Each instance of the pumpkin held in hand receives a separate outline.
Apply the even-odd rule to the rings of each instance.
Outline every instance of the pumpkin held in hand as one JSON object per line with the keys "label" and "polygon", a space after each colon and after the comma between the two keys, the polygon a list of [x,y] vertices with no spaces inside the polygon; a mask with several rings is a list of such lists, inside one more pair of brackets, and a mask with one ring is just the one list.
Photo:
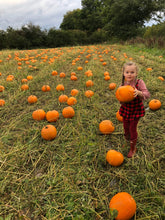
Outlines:
{"label": "pumpkin held in hand", "polygon": [[109,208],[112,210],[116,210],[118,211],[118,215],[117,216],[115,219],[118,220],[130,220],[134,215],[136,211],[136,203],[132,196],[129,193],[125,192],[122,192],[118,193],[114,196],[112,198],[109,204]]}
{"label": "pumpkin held in hand", "polygon": [[124,86],[122,86],[117,89],[116,92],[116,97],[119,101],[124,103],[132,101],[134,98],[134,88],[132,86],[128,85]]}
{"label": "pumpkin held in hand", "polygon": [[124,158],[123,154],[115,150],[109,150],[106,155],[106,160],[110,165],[115,166],[119,166],[123,163],[124,159]]}

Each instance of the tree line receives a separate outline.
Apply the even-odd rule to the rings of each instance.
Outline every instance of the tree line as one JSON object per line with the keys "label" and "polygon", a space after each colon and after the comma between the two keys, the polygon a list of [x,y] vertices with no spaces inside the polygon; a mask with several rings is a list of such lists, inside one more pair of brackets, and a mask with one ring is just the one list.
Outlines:
{"label": "tree line", "polygon": [[[31,23],[23,26],[19,29],[15,30],[11,27],[8,27],[6,31],[0,30],[0,49],[24,49],[53,47],[57,47],[92,44],[107,42],[114,40],[123,40],[123,41],[141,36],[148,37],[152,35],[156,36],[159,35],[163,36],[165,25],[162,19],[165,13],[165,4],[164,0],[81,0],[82,8],[67,12],[64,17],[59,29],[53,28],[53,27],[48,30],[41,30],[40,26],[34,25]],[[145,22],[150,20],[152,17],[158,22],[158,25],[148,28],[145,27]]]}

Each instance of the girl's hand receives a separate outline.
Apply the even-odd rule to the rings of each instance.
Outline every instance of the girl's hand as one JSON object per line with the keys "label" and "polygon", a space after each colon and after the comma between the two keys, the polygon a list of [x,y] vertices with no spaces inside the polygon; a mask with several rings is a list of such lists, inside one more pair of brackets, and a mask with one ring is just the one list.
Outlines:
{"label": "girl's hand", "polygon": [[134,93],[134,97],[140,96],[138,97],[143,97],[143,93],[139,90],[138,91],[135,87]]}

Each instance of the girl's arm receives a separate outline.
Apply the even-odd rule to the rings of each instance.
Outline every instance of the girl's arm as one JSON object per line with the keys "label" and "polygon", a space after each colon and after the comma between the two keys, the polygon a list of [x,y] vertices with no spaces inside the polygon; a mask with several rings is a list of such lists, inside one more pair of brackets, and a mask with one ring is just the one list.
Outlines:
{"label": "girl's arm", "polygon": [[150,96],[150,94],[143,80],[139,80],[138,87],[138,89],[135,88],[134,96],[136,96],[134,97],[138,96],[143,100],[145,100],[149,98]]}

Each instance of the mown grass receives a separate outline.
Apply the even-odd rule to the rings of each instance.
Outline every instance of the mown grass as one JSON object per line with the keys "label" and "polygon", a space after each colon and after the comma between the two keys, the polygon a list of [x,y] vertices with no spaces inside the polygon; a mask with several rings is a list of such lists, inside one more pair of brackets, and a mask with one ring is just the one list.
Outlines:
{"label": "mown grass", "polygon": [[[164,91],[164,82],[159,80],[157,76],[165,76],[165,58],[160,50],[149,50],[143,47],[124,45],[97,45],[80,47],[24,51],[0,51],[0,58],[2,62],[0,64],[0,84],[5,87],[4,92],[0,93],[0,98],[6,101],[6,105],[0,108],[0,219],[44,219],[86,220],[91,219],[112,219],[109,207],[110,200],[116,193],[124,191],[130,193],[137,203],[137,210],[133,219],[143,220],[148,219],[159,220],[165,218],[164,203],[165,181],[164,176],[165,142]],[[122,148],[123,140],[123,128],[122,123],[117,121],[116,113],[120,106],[115,96],[115,90],[110,91],[108,87],[110,82],[114,82],[119,86],[121,82],[121,70],[123,63],[131,59],[139,65],[139,77],[144,80],[151,94],[150,100],[145,101],[146,115],[139,121],[138,132],[139,136],[137,145],[138,151],[134,158],[127,159],[128,148]],[[50,122],[44,121],[36,121],[32,119],[32,112],[40,107],[46,112],[54,109],[60,112],[60,119],[52,124],[57,128],[57,137],[51,141],[46,141],[41,138],[41,128]],[[62,110],[67,104],[60,104],[58,100],[59,95],[63,93],[69,96],[72,88],[78,89],[80,93],[76,96],[77,104],[73,106],[76,115],[71,119],[65,119],[62,115]],[[115,149],[123,153],[125,159],[123,164],[119,167],[111,167],[105,160],[106,152],[110,149]],[[106,119],[112,120],[116,130],[110,135],[102,135],[99,131],[99,123]],[[94,96],[90,99],[86,98],[84,93],[87,89],[85,83],[89,78],[83,73],[90,69],[93,73],[92,79],[95,85],[89,89],[94,90]],[[22,61],[22,69],[18,69],[16,55],[20,58],[30,57],[30,60],[36,59],[36,63],[30,62],[34,68],[30,68]],[[161,109],[152,112],[148,107],[148,102],[154,98],[159,99],[162,103]],[[32,74],[33,80],[28,82],[29,90],[21,91],[21,79],[26,77]],[[32,94],[38,96],[38,102],[30,105],[27,101],[27,97]],[[62,79],[59,75],[55,76],[50,75],[53,70],[66,73],[66,77]],[[51,92],[43,93],[40,88],[47,83],[51,88]],[[56,86],[61,83],[65,86],[65,92],[56,92]],[[71,71],[77,72],[78,81],[70,81]],[[109,71],[111,77],[110,81],[104,81],[104,71]],[[16,78],[11,82],[6,82],[6,76],[12,73]],[[108,64],[103,67],[100,57]],[[78,58],[76,65],[72,65],[72,60]],[[77,71],[77,66],[82,66],[83,70]],[[11,60],[5,60],[10,53]],[[145,69],[149,67],[153,69],[149,72]],[[49,64],[50,58],[54,58],[53,62]],[[111,56],[117,57],[115,62]],[[125,52],[128,57],[123,57]],[[85,60],[89,61],[86,65]]]}

